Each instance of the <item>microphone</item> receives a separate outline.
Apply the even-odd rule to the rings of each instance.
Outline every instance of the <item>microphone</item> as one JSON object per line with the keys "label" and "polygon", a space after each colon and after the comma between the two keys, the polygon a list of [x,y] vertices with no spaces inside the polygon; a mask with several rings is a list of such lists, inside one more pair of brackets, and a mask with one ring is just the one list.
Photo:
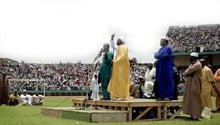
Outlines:
{"label": "microphone", "polygon": [[102,56],[102,54],[104,51],[104,49],[102,47],[99,52],[96,56],[93,62],[95,62],[98,58]]}
{"label": "microphone", "polygon": [[114,32],[111,36],[110,45],[113,49],[114,51],[115,47],[116,49],[114,41],[115,35],[115,34]]}

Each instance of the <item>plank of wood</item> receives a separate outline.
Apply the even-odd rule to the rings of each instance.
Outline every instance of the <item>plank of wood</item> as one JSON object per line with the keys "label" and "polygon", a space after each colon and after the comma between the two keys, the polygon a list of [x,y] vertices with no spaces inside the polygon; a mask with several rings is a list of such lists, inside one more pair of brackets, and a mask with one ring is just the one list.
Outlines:
{"label": "plank of wood", "polygon": [[144,115],[148,113],[148,111],[149,111],[153,108],[151,107],[147,107],[142,113],[137,116],[134,120],[137,120],[141,119]]}

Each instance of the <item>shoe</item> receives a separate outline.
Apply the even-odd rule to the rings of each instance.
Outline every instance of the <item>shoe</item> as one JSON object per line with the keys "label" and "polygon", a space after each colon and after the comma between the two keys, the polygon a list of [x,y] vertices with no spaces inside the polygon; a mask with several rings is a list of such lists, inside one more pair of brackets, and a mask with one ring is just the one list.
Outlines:
{"label": "shoe", "polygon": [[109,98],[102,98],[99,100],[112,100]]}
{"label": "shoe", "polygon": [[199,118],[195,116],[191,116],[191,121],[199,121]]}
{"label": "shoe", "polygon": [[122,99],[120,98],[116,98],[116,101],[122,101]]}
{"label": "shoe", "polygon": [[212,113],[216,113],[218,111],[213,109],[211,111]]}
{"label": "shoe", "polygon": [[125,99],[117,98],[113,98],[112,101],[125,101]]}
{"label": "shoe", "polygon": [[169,98],[165,98],[161,101],[171,101]]}

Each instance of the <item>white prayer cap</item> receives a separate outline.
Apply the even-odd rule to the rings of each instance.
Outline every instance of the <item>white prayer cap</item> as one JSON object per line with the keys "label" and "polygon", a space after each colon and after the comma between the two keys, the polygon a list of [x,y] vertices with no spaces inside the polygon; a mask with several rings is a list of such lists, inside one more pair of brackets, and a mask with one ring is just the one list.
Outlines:
{"label": "white prayer cap", "polygon": [[23,91],[24,92],[26,92],[25,88]]}
{"label": "white prayer cap", "polygon": [[195,57],[199,57],[199,54],[196,52],[192,52],[190,55],[190,56]]}

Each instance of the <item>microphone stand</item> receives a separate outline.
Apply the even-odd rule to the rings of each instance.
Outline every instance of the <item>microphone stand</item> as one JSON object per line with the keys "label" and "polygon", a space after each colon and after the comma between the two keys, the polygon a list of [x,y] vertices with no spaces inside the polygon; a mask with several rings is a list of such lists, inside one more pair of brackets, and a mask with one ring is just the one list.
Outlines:
{"label": "microphone stand", "polygon": [[[100,52],[102,52],[101,50],[97,56],[96,56],[91,65],[88,69],[87,72],[88,77],[86,85],[86,96],[82,103],[82,108],[81,106],[80,110],[86,110],[87,106],[88,108],[88,103],[87,105],[89,98],[89,91],[90,93],[89,88],[89,83],[92,81],[88,78],[90,78],[90,74],[93,70],[93,73],[96,68],[97,68],[97,64],[94,64],[99,57],[101,56]],[[94,107],[97,109],[97,106]],[[96,98],[95,102],[97,100]]]}

